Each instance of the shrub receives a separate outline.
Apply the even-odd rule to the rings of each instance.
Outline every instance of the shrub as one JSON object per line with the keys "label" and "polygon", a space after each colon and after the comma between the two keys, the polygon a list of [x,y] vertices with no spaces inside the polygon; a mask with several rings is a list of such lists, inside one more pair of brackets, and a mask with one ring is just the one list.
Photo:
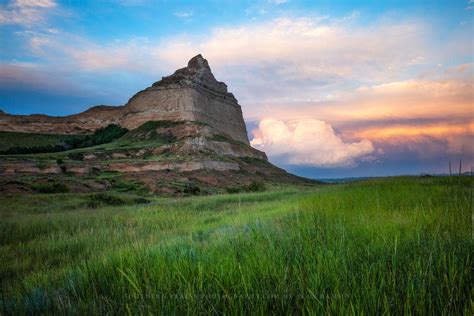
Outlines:
{"label": "shrub", "polygon": [[144,132],[153,131],[159,128],[164,128],[173,127],[185,123],[182,121],[176,121],[163,120],[159,121],[149,121],[143,124],[133,131],[138,132]]}
{"label": "shrub", "polygon": [[261,192],[265,191],[265,184],[262,182],[256,181],[252,181],[250,184],[245,187],[245,190],[248,192]]}
{"label": "shrub", "polygon": [[177,139],[170,131],[166,131],[163,133],[158,133],[158,129],[173,127],[185,123],[182,121],[170,121],[164,120],[162,121],[149,121],[143,124],[137,128],[133,130],[125,136],[127,139],[142,140],[148,140],[152,139],[164,143],[174,143]]}
{"label": "shrub", "polygon": [[84,158],[84,154],[82,153],[70,153],[69,152],[68,157],[73,160],[77,160],[82,161]]}
{"label": "shrub", "polygon": [[35,166],[41,170],[43,170],[47,168],[48,166],[49,165],[43,162],[40,162],[35,165]]}
{"label": "shrub", "polygon": [[239,186],[226,188],[227,193],[234,194],[234,193],[249,192],[262,192],[266,190],[265,184],[263,182],[257,181],[252,181],[250,184],[238,187]]}
{"label": "shrub", "polygon": [[134,203],[139,204],[147,204],[151,203],[151,201],[147,199],[140,197],[139,198],[135,198],[134,201]]}
{"label": "shrub", "polygon": [[36,185],[33,187],[37,192],[42,193],[52,194],[53,193],[68,193],[69,191],[68,187],[65,185],[61,183],[52,183],[50,184],[40,184]]}
{"label": "shrub", "polygon": [[194,182],[187,182],[184,187],[183,192],[185,194],[196,195],[200,194],[201,190]]}
{"label": "shrub", "polygon": [[113,187],[116,191],[120,192],[129,193],[134,193],[138,194],[143,195],[150,192],[149,191],[148,189],[142,182],[138,181],[134,181],[122,180],[123,179],[115,180],[115,179],[111,182],[113,183]]}
{"label": "shrub", "polygon": [[65,141],[65,146],[69,149],[78,148],[89,147],[111,142],[116,139],[121,137],[129,131],[127,129],[115,124],[111,124],[106,127],[96,130],[94,134],[86,136],[85,138],[73,137]]}
{"label": "shrub", "polygon": [[227,193],[232,194],[238,193],[242,192],[242,188],[238,187],[228,187],[230,188],[226,188]]}
{"label": "shrub", "polygon": [[92,208],[96,208],[102,205],[114,206],[118,206],[126,204],[125,203],[125,201],[120,198],[116,196],[103,193],[98,193],[96,194],[90,195],[87,202],[87,206]]}
{"label": "shrub", "polygon": [[13,147],[3,151],[0,151],[0,155],[12,155],[31,154],[44,153],[57,152],[64,151],[65,147],[62,145],[46,145],[46,146],[24,147]]}
{"label": "shrub", "polygon": [[211,138],[212,141],[225,142],[229,142],[229,138],[226,137],[222,135],[216,134],[218,135],[213,135]]}

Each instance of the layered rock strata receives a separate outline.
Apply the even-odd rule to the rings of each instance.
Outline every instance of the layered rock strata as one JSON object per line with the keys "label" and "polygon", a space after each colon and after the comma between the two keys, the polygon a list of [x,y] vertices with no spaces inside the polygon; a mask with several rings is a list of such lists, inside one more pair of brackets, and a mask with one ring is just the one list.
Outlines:
{"label": "layered rock strata", "polygon": [[151,86],[133,96],[126,105],[117,107],[107,106],[98,106],[78,114],[61,117],[55,117],[43,115],[12,115],[0,112],[0,131],[6,131],[61,134],[85,134],[90,133],[99,128],[114,123],[130,129],[136,128],[148,121],[170,120],[175,121],[197,121],[208,125],[213,129],[214,133],[224,135],[234,140],[249,144],[247,133],[240,106],[233,94],[228,92],[226,83],[217,81],[212,73],[208,63],[200,54],[189,60],[188,66],[178,70],[170,76],[165,77]]}

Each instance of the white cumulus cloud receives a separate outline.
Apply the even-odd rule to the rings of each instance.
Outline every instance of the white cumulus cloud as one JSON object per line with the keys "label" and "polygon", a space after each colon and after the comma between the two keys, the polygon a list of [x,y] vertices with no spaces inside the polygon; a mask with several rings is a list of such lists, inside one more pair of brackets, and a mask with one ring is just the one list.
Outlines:
{"label": "white cumulus cloud", "polygon": [[370,158],[367,156],[374,152],[374,148],[372,144],[369,140],[364,139],[358,142],[347,143],[336,134],[331,125],[316,119],[308,119],[285,121],[268,118],[260,121],[258,129],[254,131],[254,138],[250,143],[256,148],[265,151],[270,157],[281,161],[285,163],[297,165],[308,165],[320,167],[349,167],[354,165],[360,160]]}

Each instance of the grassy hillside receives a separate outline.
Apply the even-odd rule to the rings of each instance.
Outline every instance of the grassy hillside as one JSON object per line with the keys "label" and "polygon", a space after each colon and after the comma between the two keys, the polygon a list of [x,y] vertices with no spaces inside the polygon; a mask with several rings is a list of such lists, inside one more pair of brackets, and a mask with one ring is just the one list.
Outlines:
{"label": "grassy hillside", "polygon": [[[61,145],[65,141],[71,137],[70,135],[46,134],[27,133],[13,132],[8,132],[0,131],[0,151],[7,150],[14,147],[29,147],[50,146]],[[83,137],[82,135],[77,137]]]}
{"label": "grassy hillside", "polygon": [[[17,312],[78,313],[181,313],[186,312],[208,314],[246,312],[268,313],[351,314],[413,313],[422,314],[471,314],[473,289],[472,265],[474,252],[472,234],[472,178],[413,178],[401,177],[322,187],[307,190],[291,189],[269,192],[176,199],[150,198],[151,204],[137,204],[137,197],[128,195],[98,196],[66,194],[0,197],[1,231],[1,314]],[[98,198],[101,203],[90,203]]]}
{"label": "grassy hillside", "polygon": [[[106,127],[98,129],[92,134],[88,135],[64,135],[10,132],[0,132],[0,155],[5,156],[18,156],[27,154],[31,157],[42,157],[47,156],[64,159],[68,153],[82,153],[98,151],[112,151],[152,147],[156,147],[175,142],[176,138],[172,135],[168,133],[158,133],[156,129],[172,127],[187,123],[184,121],[168,121],[149,121],[131,131],[121,128],[117,125],[111,124]],[[198,122],[191,122],[195,124],[203,124]],[[57,145],[59,148],[52,147]]]}

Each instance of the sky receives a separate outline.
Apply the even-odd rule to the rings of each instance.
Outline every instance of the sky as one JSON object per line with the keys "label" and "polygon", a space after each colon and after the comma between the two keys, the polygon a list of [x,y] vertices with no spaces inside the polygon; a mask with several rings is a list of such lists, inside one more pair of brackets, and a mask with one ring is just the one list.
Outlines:
{"label": "sky", "polygon": [[271,162],[293,173],[314,178],[358,177],[447,172],[449,162],[457,166],[461,158],[464,171],[469,171],[474,164],[474,80],[473,73],[474,39],[474,0],[420,1],[326,1],[268,0],[246,1],[215,0],[201,1],[141,0],[0,0],[0,109],[11,114],[34,114],[65,115],[77,113],[95,105],[123,105],[137,92],[186,65],[190,58],[200,53],[207,59],[216,78],[226,83],[241,105],[252,146],[266,152]]}

